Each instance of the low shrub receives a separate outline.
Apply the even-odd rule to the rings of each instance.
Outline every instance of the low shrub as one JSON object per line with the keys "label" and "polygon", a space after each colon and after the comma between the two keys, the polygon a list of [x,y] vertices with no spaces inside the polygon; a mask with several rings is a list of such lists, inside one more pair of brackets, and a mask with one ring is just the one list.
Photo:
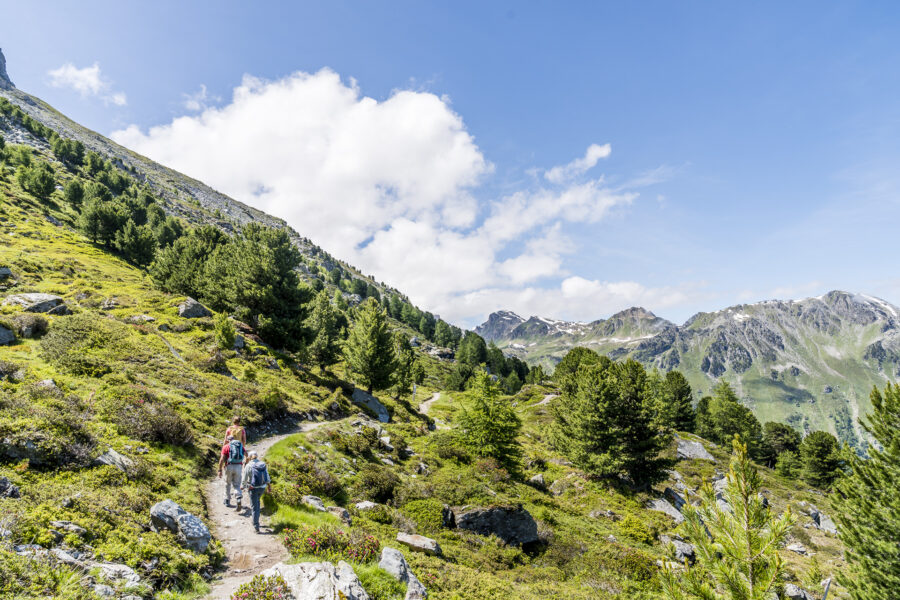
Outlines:
{"label": "low shrub", "polygon": [[181,446],[190,445],[193,441],[193,432],[189,423],[170,406],[144,388],[137,386],[122,386],[109,391],[98,403],[98,412],[103,419],[115,424],[121,433],[137,440],[148,442],[158,442]]}
{"label": "low shrub", "polygon": [[618,525],[622,534],[638,542],[649,544],[653,542],[653,534],[643,521],[634,515],[628,514],[624,518]]}
{"label": "low shrub", "polygon": [[291,598],[291,594],[285,581],[281,575],[265,576],[260,574],[253,577],[251,581],[240,585],[236,591],[231,595],[231,600],[279,600]]}
{"label": "low shrub", "polygon": [[331,473],[321,467],[314,455],[294,452],[291,456],[273,463],[272,470],[276,483],[273,487],[273,495],[278,502],[296,506],[302,503],[301,498],[306,495],[324,496],[334,498],[342,495],[344,491],[339,479]]}
{"label": "low shrub", "polygon": [[374,560],[380,553],[380,542],[374,536],[360,532],[354,531],[349,534],[344,531],[327,526],[317,527],[302,525],[297,529],[285,529],[283,533],[283,544],[292,556],[297,557],[308,555],[320,556],[335,560],[343,558],[362,563]]}
{"label": "low shrub", "polygon": [[373,508],[357,514],[359,514],[372,521],[383,524],[392,524],[394,519],[391,509],[389,507],[379,504]]}
{"label": "low shrub", "polygon": [[61,370],[77,375],[99,377],[113,370],[112,361],[123,353],[133,360],[140,358],[139,351],[126,341],[130,333],[126,325],[108,319],[104,319],[88,313],[81,313],[58,321],[54,325],[41,341],[41,353],[46,360]]}
{"label": "low shrub", "polygon": [[430,443],[435,453],[439,458],[447,460],[454,460],[461,463],[470,463],[472,458],[462,442],[456,435],[450,432],[436,432],[431,437]]}
{"label": "low shrub", "polygon": [[482,476],[492,483],[498,483],[510,481],[510,473],[494,458],[489,457],[479,459],[474,466],[476,471]]}
{"label": "low shrub", "polygon": [[48,329],[48,322],[46,318],[40,315],[28,313],[19,313],[10,320],[11,327],[20,338],[35,338],[44,335]]}
{"label": "low shrub", "polygon": [[[0,418],[0,459],[15,461],[27,461],[32,467],[47,468],[67,466],[74,467],[85,466],[90,463],[96,443],[86,425],[90,420],[90,412],[77,397],[64,397],[60,396],[33,396],[30,401],[20,399],[5,406]],[[43,394],[42,390],[36,388],[35,394]]]}
{"label": "low shrub", "polygon": [[431,533],[439,530],[443,525],[443,519],[444,505],[439,501],[432,498],[417,500],[410,501],[400,509],[401,513],[408,517],[414,522],[416,529],[416,533]]}
{"label": "low shrub", "polygon": [[363,467],[357,476],[356,491],[360,496],[376,502],[385,502],[393,498],[395,488],[399,485],[400,481],[399,477],[391,470],[381,466],[369,464]]}
{"label": "low shrub", "polygon": [[331,430],[327,432],[326,437],[336,450],[345,454],[361,457],[369,455],[377,447],[378,441],[377,431],[373,428],[367,427],[363,427],[356,431],[349,433],[339,431]]}

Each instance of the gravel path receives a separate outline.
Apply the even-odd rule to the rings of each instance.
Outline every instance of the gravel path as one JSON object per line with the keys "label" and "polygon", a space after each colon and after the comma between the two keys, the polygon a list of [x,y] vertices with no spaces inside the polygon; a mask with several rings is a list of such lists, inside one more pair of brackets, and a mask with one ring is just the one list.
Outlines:
{"label": "gravel path", "polygon": [[[255,533],[252,526],[252,516],[249,507],[249,494],[244,494],[244,506],[241,513],[236,512],[233,498],[231,508],[223,504],[225,486],[224,479],[214,478],[207,484],[205,491],[211,528],[217,539],[221,541],[226,551],[228,569],[222,578],[214,581],[212,591],[206,596],[210,600],[229,600],[236,589],[260,572],[289,557],[279,538],[268,525],[268,517],[261,516],[261,534]],[[302,422],[285,432],[265,437],[248,443],[247,451],[256,450],[262,458],[274,444],[294,434],[307,432],[335,421]]]}

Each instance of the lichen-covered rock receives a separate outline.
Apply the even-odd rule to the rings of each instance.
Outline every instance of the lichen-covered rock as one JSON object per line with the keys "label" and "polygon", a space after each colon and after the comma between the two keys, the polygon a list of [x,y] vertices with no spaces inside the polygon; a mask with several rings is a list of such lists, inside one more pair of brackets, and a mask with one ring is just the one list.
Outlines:
{"label": "lichen-covered rock", "polygon": [[327,511],[332,514],[339,518],[343,523],[349,526],[352,524],[352,519],[350,513],[345,508],[336,506],[327,507]]}
{"label": "lichen-covered rock", "polygon": [[650,510],[661,512],[673,518],[677,524],[684,521],[684,516],[670,503],[664,499],[660,498],[658,499],[647,501],[646,507]]}
{"label": "lichen-covered rock", "polygon": [[303,503],[319,511],[323,512],[327,511],[323,501],[319,497],[311,495],[306,495],[301,498]]}
{"label": "lichen-covered rock", "polygon": [[407,591],[405,596],[405,600],[422,600],[427,598],[427,592],[425,587],[417,578],[410,568],[403,555],[400,551],[386,546],[382,551],[379,567],[386,571],[397,580],[407,585]]}
{"label": "lichen-covered rock", "polygon": [[16,338],[14,332],[4,326],[0,326],[0,345],[7,345],[15,342]]}
{"label": "lichen-covered rock", "polygon": [[12,499],[20,498],[20,489],[15,485],[6,477],[0,477],[0,498],[14,498]]}
{"label": "lichen-covered rock", "polygon": [[670,537],[665,535],[660,537],[661,543],[665,545],[669,544],[673,546],[674,555],[679,564],[683,565],[685,561],[689,564],[693,564],[695,560],[695,551],[693,546],[678,537]]}
{"label": "lichen-covered rock", "polygon": [[356,510],[363,512],[370,511],[382,505],[371,501],[362,501],[355,504]]}
{"label": "lichen-covered rock", "polygon": [[200,303],[192,298],[189,297],[178,306],[178,315],[184,318],[190,318],[188,319],[208,317],[212,316],[212,312]]}
{"label": "lichen-covered rock", "polygon": [[701,442],[695,442],[686,440],[679,438],[677,441],[677,457],[680,459],[697,459],[715,461],[715,459],[706,449]]}
{"label": "lichen-covered rock", "polygon": [[497,507],[470,509],[458,509],[454,511],[456,526],[482,535],[495,535],[506,543],[517,546],[538,541],[537,523],[527,510],[520,506],[499,506]]}
{"label": "lichen-covered rock", "polygon": [[412,550],[432,555],[439,556],[443,553],[439,545],[435,540],[419,535],[409,534],[402,532],[398,532],[396,539],[398,542],[406,546]]}
{"label": "lichen-covered rock", "polygon": [[310,600],[369,600],[369,596],[363,588],[361,583],[350,565],[342,561],[336,566],[329,562],[310,562],[287,565],[281,562],[261,573],[265,576],[282,575],[289,590],[295,599]]}
{"label": "lichen-covered rock", "polygon": [[166,499],[156,504],[150,509],[151,523],[157,530],[166,529],[176,534],[180,542],[187,548],[201,553],[206,551],[211,538],[209,530],[198,517],[189,513],[172,500]]}
{"label": "lichen-covered rock", "polygon": [[794,584],[789,583],[785,585],[785,596],[791,600],[815,600],[811,594],[805,590]]}
{"label": "lichen-covered rock", "polygon": [[355,388],[352,394],[352,400],[356,403],[364,406],[375,414],[376,418],[381,422],[386,423],[390,422],[390,416],[385,406],[373,396],[361,389]]}
{"label": "lichen-covered rock", "polygon": [[17,305],[22,307],[24,311],[28,312],[45,313],[50,311],[63,304],[63,298],[51,294],[41,293],[21,293],[8,296],[3,303],[5,305]]}
{"label": "lichen-covered rock", "polygon": [[108,450],[94,460],[94,465],[108,465],[113,466],[123,472],[128,472],[128,470],[134,466],[134,462],[129,458],[112,449]]}

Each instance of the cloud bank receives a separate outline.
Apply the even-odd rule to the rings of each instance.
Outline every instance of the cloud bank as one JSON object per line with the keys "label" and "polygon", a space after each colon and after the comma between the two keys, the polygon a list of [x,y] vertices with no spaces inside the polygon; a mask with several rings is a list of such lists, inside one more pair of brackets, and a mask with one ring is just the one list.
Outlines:
{"label": "cloud bank", "polygon": [[91,66],[78,69],[71,63],[66,63],[56,69],[51,70],[47,73],[50,78],[50,85],[58,88],[71,89],[85,98],[90,97],[96,97],[100,99],[106,104],[112,104],[118,106],[125,106],[127,102],[126,94],[111,90],[111,83],[102,76],[100,65],[96,62]]}
{"label": "cloud bank", "polygon": [[497,308],[509,308],[521,313],[592,319],[636,303],[660,308],[683,302],[688,291],[646,287],[634,282],[603,282],[574,277],[565,270],[565,256],[578,248],[566,231],[568,224],[598,223],[614,211],[626,208],[639,197],[636,186],[606,187],[603,177],[585,178],[584,174],[612,152],[609,144],[590,146],[583,157],[546,171],[545,180],[498,199],[478,199],[478,191],[495,170],[446,99],[428,92],[400,90],[380,101],[364,96],[354,81],[344,82],[335,71],[324,69],[314,74],[299,72],[273,82],[246,75],[226,106],[207,108],[199,97],[187,109],[200,112],[145,131],[134,125],[111,134],[117,142],[209,184],[235,198],[285,219],[299,232],[341,258],[408,294],[419,305],[461,325],[472,325]]}

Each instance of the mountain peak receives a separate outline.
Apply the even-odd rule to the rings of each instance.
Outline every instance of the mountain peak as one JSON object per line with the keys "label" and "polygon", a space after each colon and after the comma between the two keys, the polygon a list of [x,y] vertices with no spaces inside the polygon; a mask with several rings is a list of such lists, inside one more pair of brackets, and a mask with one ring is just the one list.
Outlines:
{"label": "mountain peak", "polygon": [[6,68],[6,60],[3,54],[2,49],[0,49],[0,89],[13,89],[16,87],[13,83],[9,78]]}
{"label": "mountain peak", "polygon": [[622,318],[643,319],[657,319],[658,317],[653,313],[642,307],[630,307],[611,316],[610,319]]}
{"label": "mountain peak", "polygon": [[505,310],[501,310],[491,314],[483,324],[477,327],[475,331],[484,338],[489,341],[506,337],[509,333],[519,325],[525,322],[525,319],[511,311]]}

